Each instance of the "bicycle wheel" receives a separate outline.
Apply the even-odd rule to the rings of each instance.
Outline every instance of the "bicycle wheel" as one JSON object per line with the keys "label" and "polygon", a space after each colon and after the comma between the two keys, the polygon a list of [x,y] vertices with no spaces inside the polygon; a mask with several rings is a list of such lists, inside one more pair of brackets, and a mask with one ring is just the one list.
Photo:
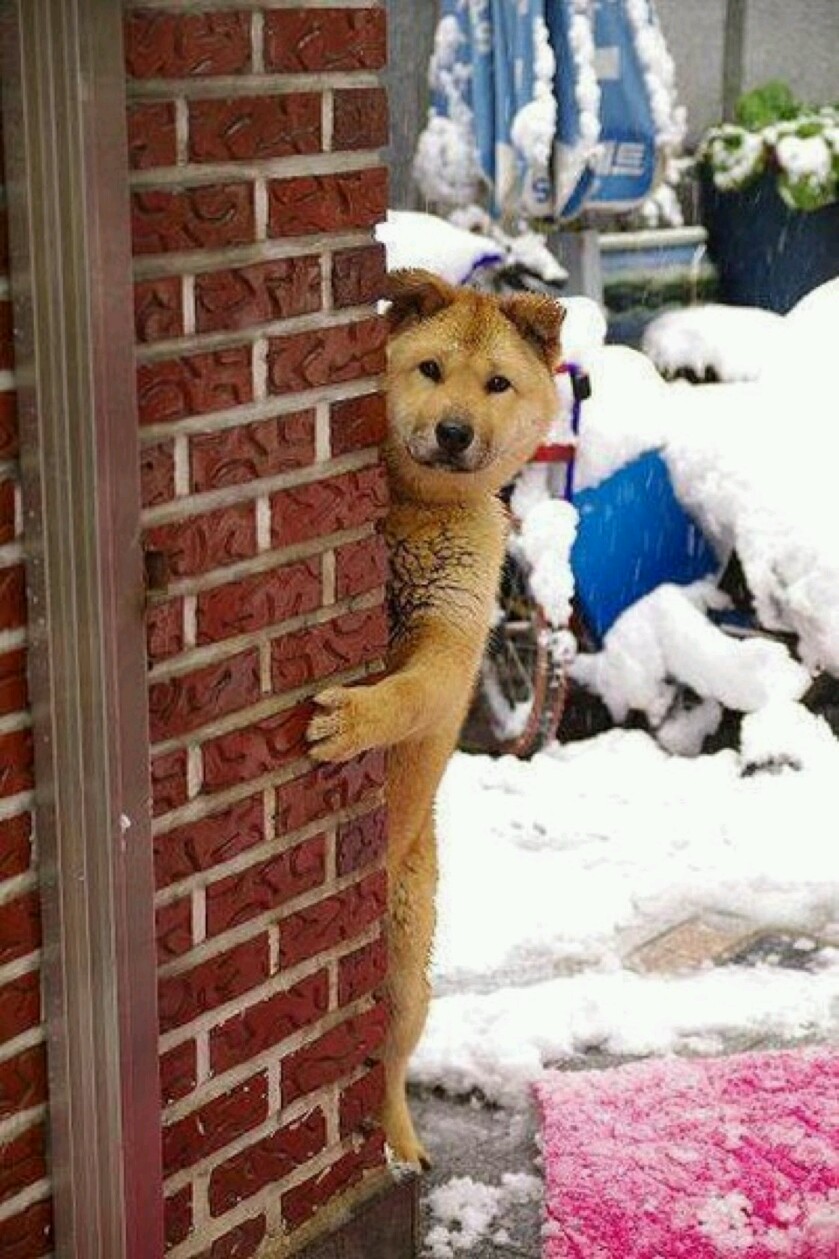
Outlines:
{"label": "bicycle wheel", "polygon": [[489,636],[473,702],[460,742],[465,750],[530,757],[554,738],[564,707],[566,692],[566,678],[554,646],[556,637],[530,589],[526,567],[516,556],[508,553],[503,566],[498,597],[498,618]]}

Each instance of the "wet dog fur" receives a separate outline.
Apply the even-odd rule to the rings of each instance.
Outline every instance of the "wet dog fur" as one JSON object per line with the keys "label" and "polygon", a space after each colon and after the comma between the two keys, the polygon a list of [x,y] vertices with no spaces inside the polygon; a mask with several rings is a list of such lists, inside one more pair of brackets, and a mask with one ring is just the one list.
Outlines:
{"label": "wet dog fur", "polygon": [[386,1092],[381,1122],[396,1160],[426,1166],[426,1153],[415,1133],[406,1098],[406,1067],[426,1020],[429,998],[428,968],[434,930],[437,854],[434,827],[434,798],[468,708],[492,616],[508,521],[498,493],[539,446],[557,409],[554,370],[559,360],[559,332],[564,311],[550,298],[527,294],[500,299],[451,286],[425,271],[407,270],[389,276],[388,433],[385,449],[392,499],[385,527],[391,562],[390,595],[391,642],[385,674],[371,685],[329,688],[316,697],[320,709],[307,730],[314,759],[341,762],[377,746],[389,748],[386,792],[389,820],[389,998],[392,1022],[385,1050]]}

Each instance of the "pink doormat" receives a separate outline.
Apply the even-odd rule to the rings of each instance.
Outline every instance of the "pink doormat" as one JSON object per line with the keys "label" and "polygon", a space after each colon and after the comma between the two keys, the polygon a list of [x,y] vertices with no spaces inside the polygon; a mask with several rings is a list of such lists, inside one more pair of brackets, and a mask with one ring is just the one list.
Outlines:
{"label": "pink doormat", "polygon": [[658,1060],[602,1071],[571,1073],[551,1072],[535,1087],[542,1114],[546,1192],[545,1259],[839,1259],[839,1049],[750,1054],[714,1060]]}

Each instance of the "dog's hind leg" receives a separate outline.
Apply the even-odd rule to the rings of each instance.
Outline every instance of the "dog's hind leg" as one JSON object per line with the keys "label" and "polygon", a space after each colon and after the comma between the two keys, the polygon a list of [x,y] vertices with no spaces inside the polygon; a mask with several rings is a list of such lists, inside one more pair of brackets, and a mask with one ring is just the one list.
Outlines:
{"label": "dog's hind leg", "polygon": [[429,815],[427,827],[391,876],[389,926],[389,967],[388,992],[392,1020],[385,1048],[386,1093],[382,1114],[382,1124],[394,1157],[400,1162],[427,1167],[430,1162],[415,1132],[407,1101],[406,1080],[409,1059],[421,1035],[427,1016],[430,994],[428,971],[435,920],[435,895],[437,879],[437,859],[432,820]]}

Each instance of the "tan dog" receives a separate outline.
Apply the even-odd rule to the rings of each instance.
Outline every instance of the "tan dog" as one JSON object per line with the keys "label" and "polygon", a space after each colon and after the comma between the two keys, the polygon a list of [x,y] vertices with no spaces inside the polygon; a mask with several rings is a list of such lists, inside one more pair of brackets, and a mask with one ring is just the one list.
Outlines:
{"label": "tan dog", "polygon": [[385,1054],[387,1089],[382,1122],[395,1158],[412,1164],[428,1163],[411,1121],[405,1091],[407,1064],[426,1020],[429,999],[428,966],[434,926],[437,865],[433,810],[436,791],[465,716],[491,622],[508,520],[497,493],[535,451],[557,409],[553,370],[558,361],[562,307],[547,297],[524,295],[500,299],[453,287],[424,271],[401,271],[390,276],[389,435],[385,451],[391,482],[391,505],[385,528],[391,559],[391,644],[385,676],[371,685],[328,689],[316,698],[323,712],[313,718],[308,733],[315,759],[342,761],[378,745],[390,748],[386,789],[389,817],[389,922],[391,1027]]}

